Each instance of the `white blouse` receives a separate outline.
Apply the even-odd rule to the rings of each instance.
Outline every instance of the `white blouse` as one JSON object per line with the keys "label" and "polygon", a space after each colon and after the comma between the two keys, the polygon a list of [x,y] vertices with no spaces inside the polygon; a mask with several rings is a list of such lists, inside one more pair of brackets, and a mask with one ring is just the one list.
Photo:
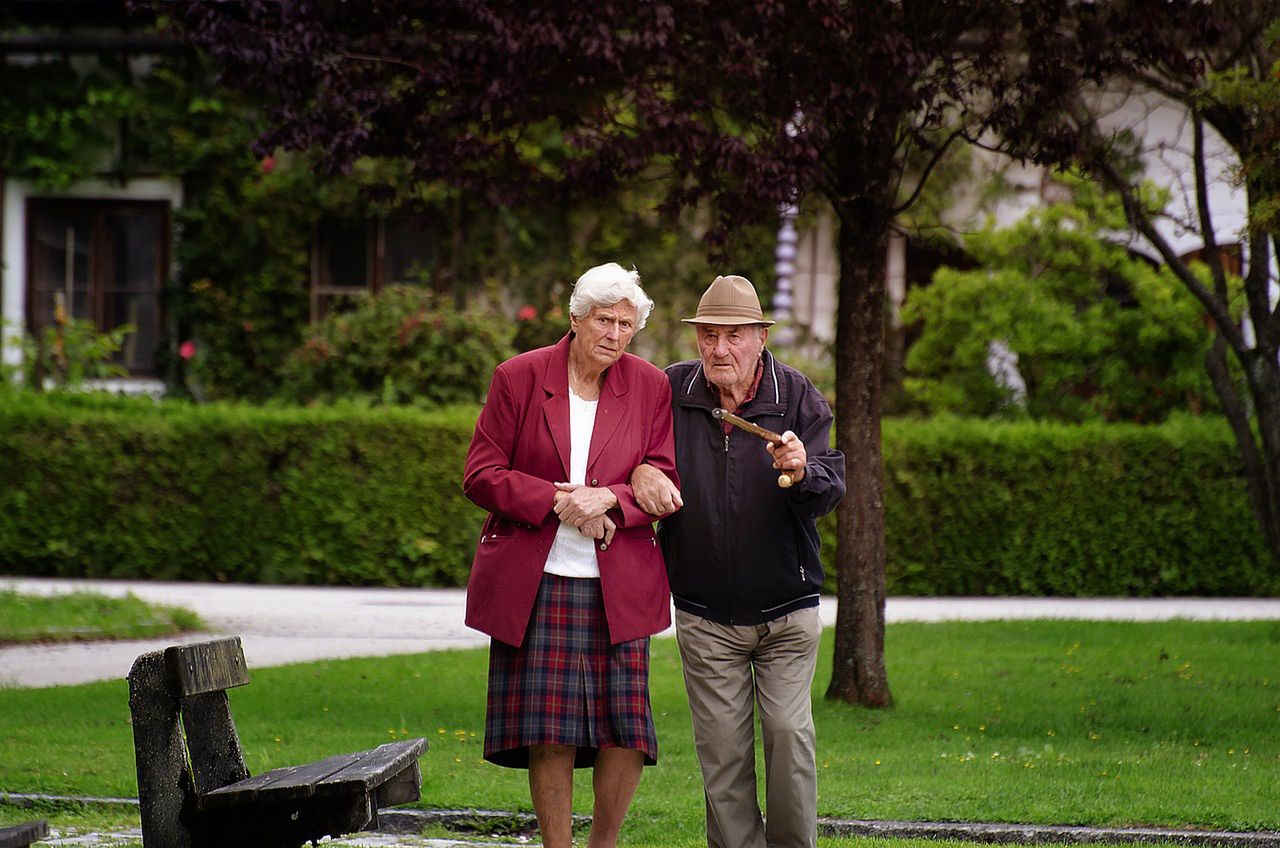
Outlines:
{"label": "white blouse", "polygon": [[[568,524],[561,522],[544,566],[544,572],[568,577],[583,578],[598,578],[600,574],[596,554],[597,540],[583,536],[577,529]],[[570,390],[570,483],[584,484],[586,479],[586,468],[598,401],[582,400]]]}

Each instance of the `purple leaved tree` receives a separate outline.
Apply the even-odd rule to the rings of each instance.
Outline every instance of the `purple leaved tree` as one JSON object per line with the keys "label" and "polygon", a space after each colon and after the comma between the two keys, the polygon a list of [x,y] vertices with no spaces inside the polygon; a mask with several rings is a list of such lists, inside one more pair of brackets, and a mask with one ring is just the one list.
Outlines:
{"label": "purple leaved tree", "polygon": [[[259,141],[260,150],[315,148],[328,167],[341,170],[365,155],[408,160],[417,179],[442,182],[507,204],[540,192],[599,192],[639,177],[665,176],[667,210],[705,202],[718,222],[709,244],[742,222],[770,220],[791,197],[819,196],[831,204],[839,225],[836,441],[847,457],[849,495],[840,507],[837,564],[839,603],[834,666],[827,697],[875,707],[892,703],[884,662],[885,543],[880,424],[886,243],[894,218],[918,196],[931,164],[904,177],[906,160],[933,162],[954,139],[982,135],[992,115],[1026,108],[1029,81],[1042,108],[1091,70],[1061,66],[1057,21],[1075,2],[972,0],[807,0],[672,0],[638,3],[537,0],[298,0],[246,0],[238,3],[188,2],[168,7],[193,41],[217,58],[229,84],[263,95],[272,129]],[[1152,17],[1165,3],[1147,2]]]}

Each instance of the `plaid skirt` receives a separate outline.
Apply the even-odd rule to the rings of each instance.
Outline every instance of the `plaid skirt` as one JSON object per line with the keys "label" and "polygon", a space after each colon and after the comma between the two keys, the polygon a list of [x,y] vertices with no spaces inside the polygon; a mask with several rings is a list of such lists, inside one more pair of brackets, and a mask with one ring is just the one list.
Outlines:
{"label": "plaid skirt", "polygon": [[643,751],[645,765],[656,765],[657,745],[648,690],[648,638],[610,645],[599,580],[544,574],[523,646],[516,648],[496,640],[491,641],[488,682],[484,758],[498,765],[528,769],[529,745],[544,744],[576,747],[575,768],[592,766],[600,748],[625,748]]}

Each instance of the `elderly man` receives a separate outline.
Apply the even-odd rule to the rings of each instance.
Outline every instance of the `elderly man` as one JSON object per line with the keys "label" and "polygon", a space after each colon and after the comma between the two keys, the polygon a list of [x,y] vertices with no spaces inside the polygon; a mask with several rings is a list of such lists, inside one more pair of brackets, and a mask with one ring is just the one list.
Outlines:
{"label": "elderly man", "polygon": [[[812,848],[816,843],[816,786],[815,737],[810,698],[821,626],[817,609],[823,576],[816,519],[834,508],[845,492],[843,455],[830,446],[831,408],[805,375],[777,361],[766,347],[769,329],[752,283],[740,276],[718,276],[706,291],[692,319],[701,359],[677,363],[665,369],[671,382],[679,492],[667,476],[642,464],[631,477],[638,504],[650,514],[665,516],[658,529],[675,603],[677,632],[706,797],[707,839],[711,848]],[[754,709],[758,705],[764,746],[767,823],[757,803],[754,746]],[[712,414],[721,408],[782,436],[777,445],[735,428]]]}

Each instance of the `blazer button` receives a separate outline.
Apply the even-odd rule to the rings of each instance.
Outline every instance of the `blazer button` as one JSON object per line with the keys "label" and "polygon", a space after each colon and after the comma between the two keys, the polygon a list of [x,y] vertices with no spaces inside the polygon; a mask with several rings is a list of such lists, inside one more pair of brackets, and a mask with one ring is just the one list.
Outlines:
{"label": "blazer button", "polygon": [[602,542],[599,547],[600,551],[605,551],[609,548],[608,547],[607,543]]}
{"label": "blazer button", "polygon": [[590,483],[591,487],[595,487],[599,485],[599,483],[598,479],[593,478]]}

